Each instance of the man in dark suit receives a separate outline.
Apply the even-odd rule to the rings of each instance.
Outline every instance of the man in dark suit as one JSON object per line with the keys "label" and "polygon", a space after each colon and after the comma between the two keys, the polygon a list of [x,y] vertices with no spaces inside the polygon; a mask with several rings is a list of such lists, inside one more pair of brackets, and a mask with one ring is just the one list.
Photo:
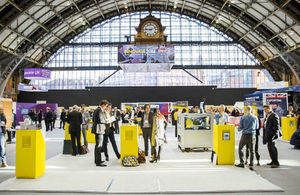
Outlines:
{"label": "man in dark suit", "polygon": [[266,118],[264,119],[263,132],[263,144],[267,144],[269,153],[270,156],[272,161],[266,165],[271,165],[271,168],[278,168],[280,164],[279,165],[278,156],[278,152],[276,147],[275,146],[275,140],[278,139],[280,133],[279,130],[280,129],[279,122],[279,118],[277,114],[273,112],[271,106],[269,105],[264,105],[263,109],[266,114]]}
{"label": "man in dark suit", "polygon": [[[81,142],[80,138],[81,132],[81,125],[83,121],[82,120],[82,114],[77,110],[79,110],[77,105],[73,106],[73,111],[69,113],[67,120],[67,121],[70,125],[69,128],[69,133],[71,134],[72,148],[72,155],[75,156],[79,153],[80,154],[82,154],[81,147]],[[76,148],[75,140],[77,140],[77,146]]]}
{"label": "man in dark suit", "polygon": [[64,108],[63,110],[62,108],[62,111],[60,117],[60,130],[63,126],[63,130],[65,127],[66,113]]}
{"label": "man in dark suit", "polygon": [[[148,150],[149,138],[151,143],[152,132],[153,118],[153,114],[150,110],[150,105],[145,103],[144,108],[145,111],[144,111],[141,117],[141,122],[140,124],[143,134],[145,149],[145,156],[148,156]],[[152,155],[152,152],[151,153]]]}
{"label": "man in dark suit", "polygon": [[103,136],[105,132],[106,126],[105,114],[105,110],[109,102],[107,100],[103,100],[100,102],[100,106],[94,111],[93,120],[92,133],[96,134],[95,135],[95,139],[96,141],[94,154],[95,158],[95,162],[96,166],[106,167],[104,166],[106,166],[101,159],[101,155],[103,143]]}
{"label": "man in dark suit", "polygon": [[51,113],[49,106],[48,108],[47,106],[46,111],[44,118],[46,127],[46,131],[48,131],[51,127],[52,115],[52,111]]}
{"label": "man in dark suit", "polygon": [[114,117],[115,115],[116,121],[114,121],[115,133],[118,134],[119,134],[119,122],[121,119],[121,114],[117,107],[114,107],[114,111],[112,113]]}

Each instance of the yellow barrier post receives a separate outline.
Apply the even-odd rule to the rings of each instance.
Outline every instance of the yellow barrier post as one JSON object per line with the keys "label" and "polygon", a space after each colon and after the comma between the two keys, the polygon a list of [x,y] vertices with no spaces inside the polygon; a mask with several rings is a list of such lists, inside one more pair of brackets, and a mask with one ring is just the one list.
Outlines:
{"label": "yellow barrier post", "polygon": [[292,135],[297,129],[297,118],[295,117],[283,117],[281,118],[282,130],[282,135],[283,133],[282,138],[283,140],[290,141]]}
{"label": "yellow barrier post", "polygon": [[120,142],[121,147],[120,152],[121,150],[121,164],[123,159],[126,156],[136,156],[138,159],[138,125],[122,125],[120,129],[121,130],[120,134],[121,140],[120,138],[121,144]]}
{"label": "yellow barrier post", "polygon": [[217,161],[216,161],[218,165],[233,165],[235,162],[235,126],[233,125],[214,125],[213,140],[213,149],[217,156]]}
{"label": "yellow barrier post", "polygon": [[46,157],[45,152],[45,141],[42,134],[41,130],[17,130],[16,135],[16,153],[15,176],[18,178],[36,178],[44,174],[45,170],[45,161]]}

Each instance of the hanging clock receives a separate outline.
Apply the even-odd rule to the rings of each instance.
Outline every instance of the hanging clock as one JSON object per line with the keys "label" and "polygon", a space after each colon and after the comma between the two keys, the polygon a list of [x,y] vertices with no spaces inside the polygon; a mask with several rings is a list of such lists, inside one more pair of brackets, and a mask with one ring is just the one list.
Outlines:
{"label": "hanging clock", "polygon": [[153,22],[147,22],[143,27],[143,31],[146,36],[151,37],[155,36],[158,32],[158,26]]}

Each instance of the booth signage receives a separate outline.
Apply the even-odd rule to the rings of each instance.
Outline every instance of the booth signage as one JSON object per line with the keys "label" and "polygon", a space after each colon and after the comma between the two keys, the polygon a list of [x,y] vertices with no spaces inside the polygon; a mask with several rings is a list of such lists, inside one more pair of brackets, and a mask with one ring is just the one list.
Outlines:
{"label": "booth signage", "polygon": [[24,78],[27,79],[34,79],[43,80],[50,79],[51,75],[51,71],[47,69],[31,68],[26,68],[28,69],[24,69]]}

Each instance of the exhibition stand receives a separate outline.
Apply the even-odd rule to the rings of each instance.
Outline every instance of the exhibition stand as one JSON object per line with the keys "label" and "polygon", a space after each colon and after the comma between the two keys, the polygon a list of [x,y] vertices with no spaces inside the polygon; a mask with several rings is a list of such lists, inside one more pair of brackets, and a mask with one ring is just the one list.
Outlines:
{"label": "exhibition stand", "polygon": [[16,167],[15,176],[18,178],[37,178],[45,173],[45,161],[46,157],[45,146],[45,141],[43,136],[41,130],[16,130],[16,160],[15,169]]}
{"label": "exhibition stand", "polygon": [[178,146],[179,146],[181,150],[186,150],[199,148],[203,148],[204,150],[208,150],[208,148],[212,148],[213,140],[213,116],[210,114],[187,113],[186,113],[182,114],[180,114],[179,113],[177,122],[178,134]]}
{"label": "exhibition stand", "polygon": [[297,129],[297,118],[295,117],[283,117],[281,118],[282,130],[282,135],[283,133],[282,138],[283,140],[290,141],[291,137],[293,134]]}
{"label": "exhibition stand", "polygon": [[128,125],[123,124],[120,128],[120,141],[121,163],[122,163],[123,158],[126,156],[135,156],[137,159],[138,157],[138,125],[132,125],[128,124]]}
{"label": "exhibition stand", "polygon": [[235,126],[233,125],[214,125],[213,140],[213,153],[217,155],[216,165],[233,165],[235,162]]}

